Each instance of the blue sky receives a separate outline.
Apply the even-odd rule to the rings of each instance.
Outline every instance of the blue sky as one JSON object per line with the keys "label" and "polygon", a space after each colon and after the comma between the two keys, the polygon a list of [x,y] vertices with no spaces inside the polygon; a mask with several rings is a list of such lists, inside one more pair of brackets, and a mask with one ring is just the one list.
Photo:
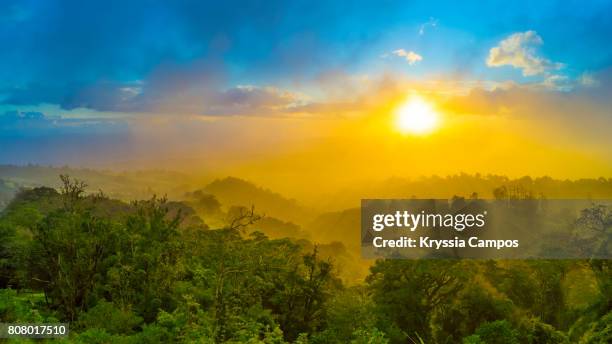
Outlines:
{"label": "blue sky", "polygon": [[[382,78],[387,75],[415,80],[442,79],[493,85],[508,83],[537,86],[547,92],[586,93],[605,98],[609,91],[607,87],[585,91],[584,85],[606,85],[612,60],[612,19],[612,1],[470,1],[115,1],[9,1],[0,2],[0,118],[0,142],[7,147],[14,138],[53,135],[56,140],[79,133],[79,121],[83,121],[82,136],[106,135],[116,129],[118,134],[125,132],[124,119],[153,113],[171,116],[182,113],[193,115],[216,116],[285,113],[317,104],[346,102],[346,96],[334,100],[321,84],[329,84],[329,78]],[[18,113],[39,112],[45,118],[34,121]],[[49,121],[47,133],[40,121]],[[72,128],[58,130],[58,125]]]}

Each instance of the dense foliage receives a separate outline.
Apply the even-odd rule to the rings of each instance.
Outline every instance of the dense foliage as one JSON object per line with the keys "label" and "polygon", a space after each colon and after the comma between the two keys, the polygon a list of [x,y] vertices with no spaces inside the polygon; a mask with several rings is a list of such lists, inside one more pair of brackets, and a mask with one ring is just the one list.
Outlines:
{"label": "dense foliage", "polygon": [[[318,246],[289,239],[271,239],[261,232],[246,230],[261,218],[251,209],[236,209],[230,221],[219,229],[209,229],[203,222],[194,220],[187,207],[158,198],[126,204],[109,198],[102,194],[85,195],[83,183],[64,177],[60,191],[44,187],[21,191],[2,213],[0,222],[0,322],[71,322],[71,334],[68,341],[80,343],[156,343],[187,342],[210,343],[497,343],[608,343],[612,341],[612,279],[610,261],[486,261],[452,260],[381,260],[374,263],[364,284],[348,285],[340,280],[336,263],[322,254]],[[580,225],[590,225],[603,218],[604,230],[609,230],[609,215],[605,209],[596,208],[585,212]],[[218,211],[216,205],[208,211]]]}

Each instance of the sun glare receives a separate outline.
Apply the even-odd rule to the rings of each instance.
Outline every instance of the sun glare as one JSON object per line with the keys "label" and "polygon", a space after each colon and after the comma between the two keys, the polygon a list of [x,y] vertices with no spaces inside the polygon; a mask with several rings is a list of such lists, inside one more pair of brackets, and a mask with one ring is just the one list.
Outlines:
{"label": "sun glare", "polygon": [[423,99],[422,97],[414,95],[396,109],[396,125],[398,130],[403,133],[418,134],[427,134],[434,130],[438,125],[438,115],[432,104]]}

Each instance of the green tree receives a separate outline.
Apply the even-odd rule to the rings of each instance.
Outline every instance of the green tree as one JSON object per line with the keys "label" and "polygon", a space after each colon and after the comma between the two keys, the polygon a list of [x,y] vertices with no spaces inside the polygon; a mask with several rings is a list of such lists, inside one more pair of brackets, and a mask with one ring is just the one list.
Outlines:
{"label": "green tree", "polygon": [[41,288],[51,305],[59,310],[65,319],[72,321],[76,320],[77,313],[86,309],[92,302],[92,296],[96,283],[100,282],[109,263],[109,259],[117,249],[118,231],[117,225],[110,220],[96,216],[92,213],[92,209],[83,201],[84,184],[65,177],[62,195],[65,206],[51,212],[32,228],[32,240],[27,253],[28,277],[32,286]]}
{"label": "green tree", "polygon": [[123,308],[133,305],[135,311],[148,322],[155,319],[159,309],[172,310],[175,306],[173,292],[175,284],[181,277],[183,270],[181,258],[183,245],[179,233],[179,226],[181,222],[181,211],[170,217],[166,199],[154,197],[150,200],[133,203],[134,213],[127,216],[121,242],[121,246],[114,257],[113,266],[108,270],[106,289],[110,295],[112,300],[117,303]]}
{"label": "green tree", "polygon": [[497,320],[499,321],[490,322],[482,324],[476,331],[474,335],[465,338],[463,342],[465,344],[518,344],[518,331],[512,328],[511,324],[505,320]]}
{"label": "green tree", "polygon": [[462,266],[460,261],[448,260],[378,260],[371,270],[371,275],[367,278],[380,319],[380,328],[388,334],[392,342],[405,342],[407,338],[421,336],[426,342],[431,340],[431,334],[430,320],[436,309],[451,299],[462,287],[465,279],[461,269],[468,269],[467,265]]}

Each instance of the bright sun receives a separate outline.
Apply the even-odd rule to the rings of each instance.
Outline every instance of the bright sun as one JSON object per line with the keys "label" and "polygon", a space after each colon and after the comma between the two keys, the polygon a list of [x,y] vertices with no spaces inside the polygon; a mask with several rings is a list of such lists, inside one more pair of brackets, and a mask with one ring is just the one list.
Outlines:
{"label": "bright sun", "polygon": [[403,133],[420,134],[425,134],[434,130],[438,125],[438,114],[432,105],[420,96],[413,95],[396,109],[396,125],[399,131]]}

